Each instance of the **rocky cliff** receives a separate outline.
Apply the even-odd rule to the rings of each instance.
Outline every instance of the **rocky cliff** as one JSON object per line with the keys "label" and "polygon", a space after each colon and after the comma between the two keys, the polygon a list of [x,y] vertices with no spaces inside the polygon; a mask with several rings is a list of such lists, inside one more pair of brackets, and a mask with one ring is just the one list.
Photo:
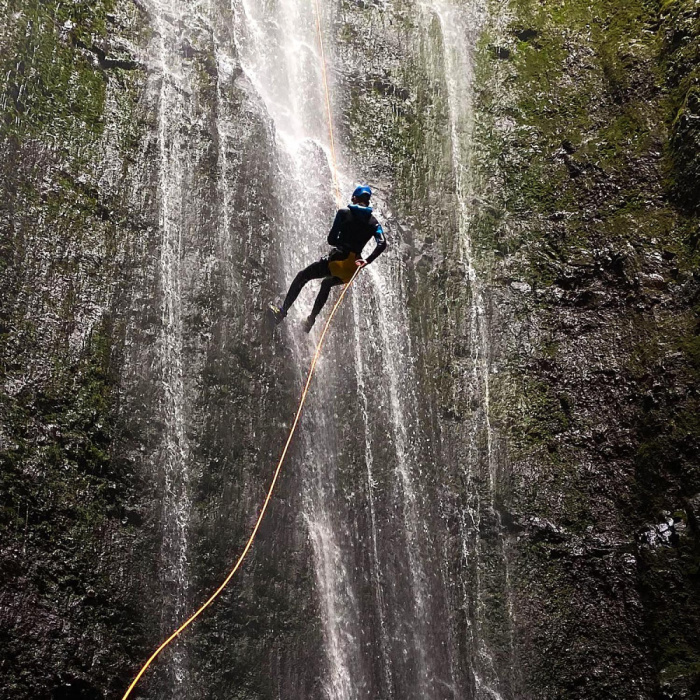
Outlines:
{"label": "rocky cliff", "polygon": [[496,384],[498,421],[508,437],[508,468],[499,493],[514,569],[519,671],[532,697],[688,698],[700,695],[698,672],[698,318],[697,81],[699,14],[694,3],[568,3],[561,5],[519,2],[482,37],[477,160],[486,203],[477,234],[497,287],[499,374]]}
{"label": "rocky cliff", "polygon": [[[371,182],[391,247],[361,278],[338,317],[302,428],[249,561],[216,606],[154,664],[133,697],[166,698],[676,699],[700,697],[700,476],[698,464],[700,102],[698,96],[700,10],[692,0],[565,2],[458,0],[363,2],[322,2],[321,15],[343,195],[358,181]],[[2,151],[0,212],[1,698],[118,698],[158,642],[221,581],[247,538],[294,410],[312,343],[294,327],[313,297],[305,292],[285,328],[274,330],[264,323],[264,305],[283,291],[297,269],[320,256],[333,212],[332,175],[313,3],[173,0],[0,1],[0,147]]]}

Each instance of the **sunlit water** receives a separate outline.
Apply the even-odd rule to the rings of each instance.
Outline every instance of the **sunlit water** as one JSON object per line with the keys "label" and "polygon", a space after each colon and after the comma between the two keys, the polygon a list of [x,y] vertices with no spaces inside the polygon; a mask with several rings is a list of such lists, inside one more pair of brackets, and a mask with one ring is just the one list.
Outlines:
{"label": "sunlit water", "polygon": [[[324,693],[331,700],[388,699],[443,700],[461,698],[501,698],[499,679],[489,648],[480,635],[479,605],[469,627],[474,654],[471,685],[465,684],[448,615],[448,575],[440,545],[438,505],[431,480],[429,431],[423,426],[414,348],[409,333],[407,270],[388,224],[390,250],[361,276],[338,317],[317,376],[300,437],[304,517],[311,543],[325,652]],[[285,203],[273,224],[283,265],[279,282],[280,299],[297,271],[326,253],[325,238],[336,207],[322,65],[312,0],[230,0],[231,27],[222,22],[219,1],[149,0],[153,29],[150,87],[157,110],[162,328],[159,345],[164,424],[159,466],[163,474],[163,582],[173,601],[164,611],[164,632],[184,616],[188,594],[188,533],[191,505],[191,478],[188,466],[186,369],[183,363],[183,232],[187,222],[185,195],[188,151],[180,124],[194,120],[192,78],[182,59],[182,34],[195,25],[210,33],[218,73],[216,133],[221,145],[217,167],[219,182],[218,256],[226,261],[233,204],[226,183],[236,166],[225,145],[235,138],[237,123],[227,115],[220,85],[241,63],[245,82],[274,128],[278,160],[271,199]],[[488,477],[492,483],[495,469],[489,413],[489,354],[485,295],[475,264],[470,235],[471,55],[483,7],[443,0],[415,6],[416,15],[426,31],[437,18],[443,37],[438,52],[448,95],[451,151],[457,189],[459,257],[470,292],[467,334],[472,342],[467,389],[480,405],[469,428],[462,469],[470,485],[481,459],[477,445],[486,436]],[[274,341],[292,346],[300,385],[319,327],[307,338],[297,330],[300,320],[308,313],[318,282],[302,295]],[[486,506],[476,489],[461,513],[463,560],[476,563],[476,590],[464,590],[465,608],[474,597],[479,601],[480,519]],[[334,80],[333,3],[321,2],[321,19],[333,101]],[[172,698],[187,696],[188,668],[184,650],[176,650],[171,662]],[[357,180],[342,141],[337,141],[341,193],[346,198]],[[344,422],[357,415],[362,426],[348,445]],[[336,390],[341,377],[352,379],[340,398]],[[353,484],[347,485],[348,466],[356,463]],[[339,290],[334,289],[318,327]]]}
{"label": "sunlit water", "polygon": [[[179,124],[188,115],[190,90],[187,76],[179,57],[180,29],[175,19],[187,14],[188,8],[174,0],[163,4],[153,0],[149,6],[153,22],[151,89],[157,90],[157,137],[160,246],[160,281],[162,300],[161,334],[158,343],[162,390],[162,406],[163,426],[161,450],[158,460],[163,477],[162,517],[163,537],[161,574],[167,602],[163,609],[163,633],[169,632],[186,614],[189,583],[188,560],[188,531],[191,503],[186,430],[187,410],[183,377],[182,264],[185,188],[185,159],[187,151]],[[187,666],[184,652],[176,647],[170,667],[173,698],[185,697]]]}

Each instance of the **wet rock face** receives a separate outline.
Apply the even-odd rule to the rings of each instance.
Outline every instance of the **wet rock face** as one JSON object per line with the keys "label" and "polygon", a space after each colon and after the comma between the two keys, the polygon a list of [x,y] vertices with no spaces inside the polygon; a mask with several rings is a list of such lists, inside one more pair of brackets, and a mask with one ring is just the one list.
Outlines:
{"label": "wet rock face", "polygon": [[[152,589],[144,577],[154,534],[134,526],[134,518],[148,512],[137,467],[120,446],[119,373],[124,334],[124,317],[116,312],[130,283],[131,247],[139,232],[139,216],[124,203],[124,188],[100,185],[132,157],[136,126],[130,119],[142,76],[131,64],[118,67],[107,64],[128,55],[122,43],[137,39],[140,23],[137,10],[109,2],[89,3],[2,2],[0,41],[3,71],[1,132],[0,276],[1,394],[0,425],[2,524],[2,688],[8,697],[102,697],[125,662],[124,648],[136,643],[142,613],[139,603]],[[125,643],[120,650],[105,641],[113,633]],[[112,651],[93,666],[105,646]]]}
{"label": "wet rock face", "polygon": [[[158,4],[137,2],[72,3],[8,2],[0,4],[0,44],[4,76],[0,138],[2,152],[0,390],[2,633],[3,690],[14,698],[88,698],[121,696],[138,667],[205,590],[212,590],[241,546],[284,427],[276,416],[291,412],[284,358],[269,353],[269,337],[261,323],[264,300],[272,296],[277,262],[267,227],[276,207],[268,172],[275,170],[269,122],[237,65],[228,3],[202,9],[213,14],[179,16],[175,2],[167,14]],[[247,688],[251,696],[312,696],[318,672],[292,674],[288,668],[316,668],[308,661],[319,656],[312,596],[298,594],[310,587],[307,546],[296,521],[266,541],[279,552],[258,548],[266,566],[252,566],[239,583],[240,601],[253,599],[260,630],[270,630],[269,618],[285,619],[274,644],[254,634],[229,657],[209,653],[222,628],[241,631],[251,621],[247,603],[229,603],[205,623],[198,641],[157,669],[144,685],[151,697],[194,696],[190,683],[221,697],[232,684]],[[280,525],[296,517],[295,492],[279,492],[290,506],[271,514]],[[246,669],[259,665],[260,652],[280,670],[250,678]],[[183,544],[177,517],[189,509],[188,541]],[[287,637],[301,619],[305,630],[295,643]],[[187,586],[174,576],[183,560]],[[272,375],[280,397],[269,400]],[[229,54],[215,53],[219,40]],[[157,49],[167,45],[167,63]]]}
{"label": "wet rock face", "polygon": [[[323,6],[339,142],[352,175],[375,184],[391,246],[356,305],[341,312],[305,437],[300,440],[250,559],[232,592],[145,678],[143,697],[273,698],[451,698],[486,699],[692,698],[699,696],[699,371],[697,9],[694,3],[566,2],[456,3],[332,2]],[[53,699],[119,697],[137,668],[186,611],[217,585],[242,547],[294,408],[302,352],[294,335],[274,336],[261,324],[264,305],[286,282],[290,234],[288,160],[276,139],[272,117],[238,54],[244,3],[170,1],[0,2],[0,264],[0,668],[8,697]],[[306,153],[316,175],[328,169],[317,142]]]}
{"label": "wet rock face", "polygon": [[562,11],[525,1],[512,3],[513,16],[490,40],[509,48],[510,59],[496,62],[485,50],[476,141],[492,171],[484,170],[486,197],[501,214],[498,224],[483,218],[478,233],[493,249],[500,327],[493,328],[502,366],[494,387],[499,426],[508,434],[509,465],[500,503],[510,527],[519,661],[530,696],[539,698],[650,697],[693,697],[698,693],[697,591],[698,529],[690,522],[688,504],[698,491],[697,359],[692,349],[698,340],[696,220],[688,193],[698,189],[691,169],[698,152],[684,114],[693,106],[668,108],[669,90],[677,105],[685,104],[693,69],[679,58],[697,51],[697,9],[685,2],[657,9],[643,4],[571,3]]}

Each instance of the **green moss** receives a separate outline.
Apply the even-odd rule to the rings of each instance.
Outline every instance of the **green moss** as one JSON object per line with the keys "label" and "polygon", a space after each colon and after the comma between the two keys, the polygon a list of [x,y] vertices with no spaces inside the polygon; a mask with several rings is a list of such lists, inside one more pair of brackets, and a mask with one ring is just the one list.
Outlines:
{"label": "green moss", "polygon": [[41,135],[48,131],[64,144],[74,139],[83,140],[100,134],[103,127],[103,107],[105,92],[105,77],[94,65],[88,52],[79,47],[89,47],[106,31],[106,16],[113,8],[113,0],[98,2],[49,2],[6,0],[3,9],[10,21],[9,40],[1,71],[5,78],[0,111],[0,123],[3,137],[12,136],[21,142]]}
{"label": "green moss", "polygon": [[522,414],[522,439],[525,444],[532,445],[547,443],[555,436],[563,432],[568,428],[569,420],[562,407],[561,401],[552,387],[547,383],[526,378],[518,393],[522,396],[521,410]]}
{"label": "green moss", "polygon": [[680,341],[680,347],[688,359],[690,365],[693,369],[696,375],[700,375],[700,335],[688,335]]}
{"label": "green moss", "polygon": [[[512,300],[514,317],[536,332],[557,334],[537,350],[515,351],[516,361],[492,381],[492,420],[506,432],[516,481],[503,496],[504,509],[546,517],[584,538],[608,518],[619,519],[613,527],[642,528],[663,510],[672,512],[700,490],[697,453],[700,436],[700,407],[693,392],[700,360],[697,313],[685,308],[676,284],[685,284],[697,268],[699,238],[696,211],[700,179],[698,167],[698,6],[690,0],[672,2],[592,0],[545,2],[510,0],[509,27],[498,36],[489,31],[480,44],[477,63],[476,138],[482,159],[476,164],[489,188],[490,213],[475,218],[476,232],[504,260],[508,278],[528,281],[535,291]],[[529,666],[524,673],[544,698],[618,697],[615,678],[580,677],[571,683],[578,634],[583,648],[605,652],[605,641],[566,620],[589,577],[566,581],[566,548],[546,541],[519,549],[521,569],[515,577],[530,605],[547,605],[541,617],[550,626],[533,643],[547,661]],[[690,697],[697,686],[698,555],[696,534],[688,518],[681,545],[642,557],[648,643],[657,662],[659,697]],[[635,329],[628,339],[623,331],[609,351],[624,367],[612,388],[595,388],[577,397],[553,388],[562,378],[568,387],[577,371],[562,364],[562,356],[574,364],[572,349],[585,347],[585,336],[574,345],[561,320],[581,318],[581,333],[597,342],[605,339],[597,323]],[[616,406],[620,430],[630,435],[630,447],[621,439],[580,440],[597,425],[596,400]],[[585,289],[600,295],[602,307],[595,321],[584,305],[579,314],[577,294]],[[600,248],[611,250],[618,263],[602,266],[595,257]],[[645,289],[644,273],[659,272],[664,281]],[[582,464],[591,465],[599,483],[592,485]],[[661,299],[670,306],[646,312]],[[566,650],[551,641],[567,637]],[[496,55],[489,47],[505,48]]]}
{"label": "green moss", "polygon": [[[116,1],[83,2],[0,1],[0,143],[5,155],[0,217],[9,223],[0,236],[0,383],[11,390],[0,393],[0,418],[3,436],[0,454],[0,536],[25,551],[20,563],[4,573],[3,584],[10,595],[30,596],[65,629],[80,629],[81,643],[73,647],[66,663],[72,669],[84,663],[83,654],[93,654],[91,645],[109,622],[116,638],[125,640],[122,647],[110,646],[110,662],[99,664],[90,673],[101,678],[115,674],[115,661],[134,644],[133,618],[122,592],[110,591],[109,572],[114,570],[105,564],[105,539],[111,551],[124,545],[117,535],[125,503],[134,501],[132,463],[114,456],[115,402],[117,401],[113,350],[121,341],[122,327],[103,312],[88,337],[75,347],[78,333],[89,333],[89,322],[80,308],[87,293],[101,306],[117,288],[112,284],[117,241],[130,233],[118,192],[99,191],[97,174],[104,158],[103,147],[108,140],[111,154],[121,146],[123,158],[116,157],[127,169],[141,132],[137,120],[132,119],[140,88],[137,71],[107,70],[100,65],[100,51],[108,51],[107,28],[138,13],[133,4],[116,7]],[[18,696],[44,697],[53,670],[39,666],[45,659],[39,649],[34,657],[10,662],[7,684]],[[19,646],[19,627],[9,626],[3,639],[3,659],[11,659]],[[106,109],[108,99],[123,113],[104,127],[115,111]],[[63,641],[50,653],[61,656]],[[93,591],[90,602],[83,604],[87,590]]]}
{"label": "green moss", "polygon": [[678,204],[691,213],[697,214],[700,206],[700,193],[696,183],[700,180],[700,127],[698,123],[700,116],[700,91],[697,86],[700,79],[700,8],[691,0],[667,0],[661,3],[661,25],[664,41],[660,55],[661,63],[669,90],[667,102],[668,118],[671,125],[671,137],[669,143],[669,154],[671,162],[669,188]]}

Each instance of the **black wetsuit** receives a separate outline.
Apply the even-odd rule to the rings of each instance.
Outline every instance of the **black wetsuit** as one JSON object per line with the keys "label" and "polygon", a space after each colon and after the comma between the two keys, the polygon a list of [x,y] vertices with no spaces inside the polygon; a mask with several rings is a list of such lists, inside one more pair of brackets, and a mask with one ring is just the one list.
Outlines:
{"label": "black wetsuit", "polygon": [[329,263],[345,260],[352,254],[356,259],[360,259],[363,248],[373,236],[377,245],[365,262],[369,264],[386,249],[386,241],[382,227],[372,213],[372,208],[355,205],[350,205],[338,211],[328,237],[328,243],[334,247],[330,254],[299,272],[292,283],[282,306],[282,310],[285,315],[298,296],[305,284],[314,279],[324,278],[312,310],[311,316],[315,318],[326,303],[331,287],[348,282],[332,274]]}

